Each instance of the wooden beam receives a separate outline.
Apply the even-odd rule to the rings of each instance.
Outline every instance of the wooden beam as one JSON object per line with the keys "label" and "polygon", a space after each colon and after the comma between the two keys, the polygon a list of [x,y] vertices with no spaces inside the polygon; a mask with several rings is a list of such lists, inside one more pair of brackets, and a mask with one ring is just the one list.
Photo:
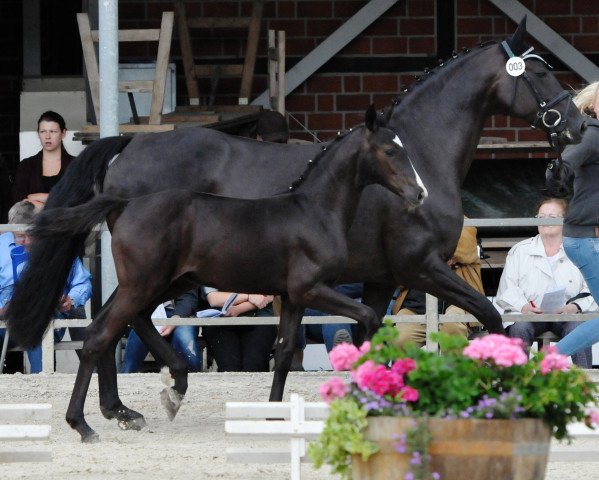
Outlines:
{"label": "wooden beam", "polygon": [[495,6],[518,24],[526,15],[527,19],[527,32],[548,49],[548,50],[576,73],[589,83],[596,81],[599,77],[599,68],[557,33],[549,27],[537,16],[519,2],[515,0],[488,0]]}
{"label": "wooden beam", "polygon": [[[398,1],[396,0],[371,0],[355,14],[285,74],[285,96],[292,92],[323,65],[353,40],[364,30]],[[266,108],[270,107],[269,93],[267,89],[251,102],[252,105],[261,105]]]}

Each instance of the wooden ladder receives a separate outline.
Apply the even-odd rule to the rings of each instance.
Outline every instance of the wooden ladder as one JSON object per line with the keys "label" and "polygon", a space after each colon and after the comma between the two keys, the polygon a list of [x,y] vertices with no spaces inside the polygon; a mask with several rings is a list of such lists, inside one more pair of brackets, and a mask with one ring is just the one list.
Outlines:
{"label": "wooden ladder", "polygon": [[[241,86],[238,101],[238,105],[248,105],[251,92],[264,2],[261,0],[253,2],[252,14],[250,18],[230,17],[187,17],[183,0],[177,0],[175,4],[181,50],[190,105],[200,105],[200,90],[198,80],[203,77],[211,77],[213,82],[221,76],[241,76]],[[232,64],[196,65],[191,42],[189,29],[231,29],[247,28],[248,32],[244,64]]]}
{"label": "wooden ladder", "polygon": [[[166,80],[174,19],[174,12],[163,12],[160,29],[141,29],[119,30],[118,35],[119,42],[158,42],[158,48],[154,80],[137,80],[119,81],[119,91],[128,93],[143,92],[151,92],[152,98],[148,124],[158,126],[161,122],[161,115],[164,102]],[[94,43],[98,43],[99,37],[97,30],[91,30],[88,13],[78,13],[77,18],[87,74],[96,120],[98,124],[100,107],[99,100],[99,73],[98,62]],[[142,131],[144,126],[139,126]]]}

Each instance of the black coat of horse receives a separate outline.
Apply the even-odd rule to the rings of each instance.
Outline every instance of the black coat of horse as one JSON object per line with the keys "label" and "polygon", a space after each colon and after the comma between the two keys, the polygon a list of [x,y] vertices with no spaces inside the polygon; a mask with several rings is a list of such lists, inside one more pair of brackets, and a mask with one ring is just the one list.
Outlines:
{"label": "black coat of horse", "polygon": [[[386,110],[390,127],[397,132],[429,191],[427,202],[416,211],[405,211],[405,202],[378,186],[368,186],[362,195],[355,220],[349,232],[349,263],[339,281],[365,283],[364,301],[382,317],[396,285],[405,285],[428,292],[471,313],[492,332],[503,332],[500,316],[489,301],[456,276],[446,264],[455,249],[463,221],[460,188],[473,159],[485,120],[493,114],[512,115],[536,124],[548,109],[561,115],[556,136],[565,143],[579,141],[584,125],[583,119],[544,62],[534,55],[526,60],[526,75],[512,77],[505,71],[506,60],[511,55],[522,55],[528,48],[524,42],[525,26],[523,21],[515,33],[502,44],[488,44],[454,56],[432,71],[398,102]],[[189,128],[171,132],[138,136],[133,139],[109,138],[94,142],[73,162],[50,196],[46,208],[77,205],[89,200],[95,192],[102,191],[129,198],[169,188],[182,187],[232,196],[255,198],[277,193],[280,186],[297,179],[304,170],[307,160],[314,157],[320,149],[318,145],[298,146],[260,143],[201,128]],[[13,338],[32,345],[41,333],[29,328],[38,315],[50,317],[62,287],[57,282],[69,274],[32,259],[28,274],[16,288],[9,316],[15,330]],[[116,385],[116,370],[112,353],[107,353],[99,360],[100,404],[105,416],[126,422],[128,409],[119,400]],[[54,255],[73,258],[80,250],[86,235],[82,235],[59,240],[41,239],[33,249],[49,251],[47,261]],[[44,285],[48,268],[57,280],[56,285]],[[119,156],[109,168],[109,161],[120,151]]]}
{"label": "black coat of horse", "polygon": [[[380,184],[403,199],[409,207],[418,207],[426,197],[426,193],[395,132],[376,125],[376,112],[372,106],[366,114],[366,127],[359,127],[329,145],[313,160],[305,177],[291,192],[262,199],[239,199],[185,190],[168,190],[127,200],[104,193],[84,205],[43,211],[32,233],[34,242],[41,238],[62,238],[85,233],[109,215],[113,226],[112,247],[119,285],[115,294],[99,313],[87,332],[76,382],[67,414],[67,422],[81,434],[83,441],[96,441],[97,436],[84,420],[83,407],[90,379],[99,356],[111,348],[129,324],[134,326],[146,344],[162,358],[167,359],[176,385],[162,393],[162,398],[171,418],[175,416],[187,387],[187,368],[185,362],[172,351],[152,326],[150,315],[158,303],[174,297],[194,286],[209,285],[223,290],[282,295],[282,308],[277,343],[271,400],[281,400],[295,345],[295,338],[305,308],[310,307],[353,318],[363,325],[369,338],[379,326],[379,318],[370,307],[356,302],[331,288],[347,264],[348,253],[346,236],[354,217],[362,190],[369,184]],[[42,330],[50,319],[40,319]]]}

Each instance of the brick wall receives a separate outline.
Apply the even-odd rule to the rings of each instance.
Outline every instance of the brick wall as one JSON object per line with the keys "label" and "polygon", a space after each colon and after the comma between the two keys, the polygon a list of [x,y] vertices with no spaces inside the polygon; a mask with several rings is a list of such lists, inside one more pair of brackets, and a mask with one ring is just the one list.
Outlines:
{"label": "brick wall", "polygon": [[[287,98],[287,109],[300,123],[290,120],[293,136],[311,138],[303,131],[304,126],[323,140],[330,138],[337,130],[347,128],[360,121],[367,105],[373,101],[378,107],[388,105],[397,94],[401,85],[409,85],[426,66],[435,66],[437,57],[444,57],[454,48],[474,45],[484,40],[505,38],[516,26],[487,0],[401,0],[381,17]],[[266,2],[254,86],[255,96],[266,89],[266,33],[269,28],[286,30],[287,40],[287,66],[288,70],[368,2],[361,0],[283,0]],[[5,47],[0,55],[3,67],[0,71],[2,108],[0,112],[0,151],[13,155],[17,144],[14,136],[18,129],[18,99],[20,80],[20,1],[4,0],[0,4],[1,35]],[[584,0],[521,0],[523,4],[594,61],[599,61],[599,2]],[[208,63],[216,59],[242,60],[245,43],[239,38],[242,32],[226,31],[214,36],[211,32],[191,31],[197,61]],[[164,0],[119,0],[120,28],[138,28],[158,25],[162,11],[173,9],[173,2]],[[250,0],[186,1],[189,16],[248,16],[251,10]],[[542,139],[542,134],[530,131],[523,122],[497,116],[488,120],[483,136],[502,136],[512,141]],[[170,58],[177,64],[177,104],[187,104],[187,93],[183,75],[176,27]],[[215,101],[220,104],[235,104],[240,82],[235,80],[221,79]],[[147,46],[139,44],[121,52],[121,61],[139,61],[156,55]],[[558,71],[557,75],[564,84],[577,88],[582,80],[568,71]],[[203,81],[202,91],[208,93],[210,85]],[[546,49],[539,45],[538,50],[543,54]],[[438,12],[442,12],[441,18],[436,18]]]}
{"label": "brick wall", "polygon": [[[504,38],[514,31],[516,25],[487,0],[456,0],[453,7],[453,18],[435,18],[440,5],[436,0],[401,0],[288,97],[285,105],[294,118],[290,122],[293,136],[310,138],[302,128],[307,128],[323,140],[331,137],[337,130],[347,128],[360,121],[367,105],[372,102],[379,106],[388,105],[397,94],[401,85],[409,85],[425,66],[435,66],[438,53],[438,35],[449,24],[455,48],[475,45],[481,41]],[[286,30],[287,66],[288,70],[368,2],[355,0],[299,0],[266,2],[253,93],[258,94],[266,89],[266,32],[269,28]],[[523,4],[585,54],[596,54],[599,47],[599,3],[582,0],[522,0]],[[219,32],[218,36],[197,30],[191,32],[197,60],[208,62],[215,59],[239,59],[243,57],[244,43],[239,37],[243,32]],[[120,0],[120,23],[132,28],[158,23],[162,10],[171,8],[171,2],[155,0]],[[531,131],[523,121],[497,116],[488,120],[483,136],[502,136],[511,141],[544,139],[543,133]],[[186,3],[189,16],[250,15],[251,1],[190,1]],[[235,104],[239,81],[221,79],[215,102]],[[582,79],[567,71],[558,71],[557,76],[565,84],[578,89]],[[180,74],[177,86],[179,105],[187,102],[185,81]],[[171,55],[181,69],[178,39],[176,32]],[[209,93],[210,84],[202,81],[201,90]],[[535,45],[542,54],[547,51],[542,45]],[[127,52],[132,58],[144,52]]]}

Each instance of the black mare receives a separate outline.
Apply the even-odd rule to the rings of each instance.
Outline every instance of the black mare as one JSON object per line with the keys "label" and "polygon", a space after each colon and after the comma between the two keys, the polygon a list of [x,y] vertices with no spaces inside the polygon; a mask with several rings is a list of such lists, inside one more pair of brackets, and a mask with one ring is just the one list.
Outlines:
{"label": "black mare", "polygon": [[369,184],[378,184],[401,197],[409,208],[420,206],[427,195],[395,132],[376,125],[376,111],[371,107],[366,114],[366,127],[358,127],[326,147],[314,160],[302,181],[291,192],[260,199],[239,199],[181,189],[167,190],[127,200],[105,193],[80,206],[49,210],[42,213],[32,232],[33,238],[62,238],[85,233],[109,215],[113,226],[112,246],[119,286],[114,296],[101,310],[89,329],[83,348],[76,382],[67,413],[67,421],[87,441],[97,440],[97,435],[84,420],[83,407],[91,377],[99,356],[112,348],[129,323],[134,326],[145,343],[167,360],[176,386],[163,390],[162,400],[173,419],[187,389],[187,366],[163,340],[151,324],[150,315],[157,304],[188,290],[190,286],[209,285],[222,290],[281,295],[282,307],[275,358],[275,368],[271,398],[280,400],[295,348],[295,337],[305,308],[310,307],[353,318],[363,325],[369,338],[379,326],[379,319],[372,309],[337,292],[332,286],[346,266],[348,254],[346,236],[354,217],[362,190]]}
{"label": "black mare", "polygon": [[[386,110],[390,127],[397,132],[429,191],[427,202],[415,211],[404,211],[404,201],[377,186],[369,186],[364,191],[349,236],[349,264],[339,281],[365,283],[364,301],[382,318],[396,285],[405,285],[428,292],[471,313],[492,332],[503,332],[500,316],[489,301],[456,276],[445,263],[455,249],[463,221],[460,188],[473,159],[485,120],[493,114],[513,115],[535,124],[549,106],[561,114],[563,122],[555,133],[563,143],[580,141],[584,119],[570,104],[570,96],[560,97],[564,90],[543,61],[533,56],[526,60],[526,77],[510,77],[504,68],[509,54],[501,44],[489,44],[457,55],[433,70],[396,104]],[[120,137],[104,139],[93,143],[73,162],[51,194],[46,208],[77,205],[87,201],[99,190],[125,197],[133,197],[168,188],[182,187],[226,195],[253,198],[275,194],[280,186],[297,179],[307,163],[320,149],[318,145],[294,146],[256,142],[201,128],[188,128],[165,133],[138,136],[131,140]],[[36,343],[42,332],[27,329],[38,315],[50,317],[60,293],[60,286],[49,288],[39,281],[48,267],[32,260],[29,267],[30,277],[16,288],[10,313],[16,336],[24,343]],[[100,407],[107,418],[117,417],[125,429],[132,413],[118,398],[114,355],[109,351],[99,360]],[[34,248],[73,257],[80,251],[85,238],[84,234],[67,240],[39,240]],[[525,26],[523,21],[506,43],[513,55],[522,55],[528,48],[523,40]],[[107,163],[120,151],[110,169]]]}

